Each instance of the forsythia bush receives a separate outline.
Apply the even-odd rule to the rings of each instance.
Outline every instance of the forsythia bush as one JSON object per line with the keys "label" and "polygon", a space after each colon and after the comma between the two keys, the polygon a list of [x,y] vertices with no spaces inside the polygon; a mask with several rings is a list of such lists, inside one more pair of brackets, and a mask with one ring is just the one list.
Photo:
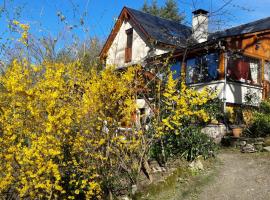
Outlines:
{"label": "forsythia bush", "polygon": [[[146,91],[155,90],[142,80],[140,67],[131,67],[122,72],[109,67],[100,72],[94,70],[86,71],[80,62],[75,62],[67,64],[46,62],[40,65],[34,65],[25,60],[20,61],[14,60],[4,73],[0,75],[0,195],[9,200],[14,196],[24,199],[103,199],[112,194],[117,195],[118,190],[130,188],[131,184],[136,184],[140,170],[147,163],[150,147],[154,144],[159,144],[160,139],[167,135],[178,135],[182,133],[182,128],[197,120],[208,121],[210,116],[202,106],[214,97],[207,89],[200,92],[186,87],[182,82],[179,89],[170,72],[166,82],[150,95],[147,101],[153,109],[150,122],[136,126],[138,120],[135,116],[136,112],[136,100],[139,89]],[[19,40],[25,47],[29,47],[29,25],[14,20],[11,25],[14,30],[20,34]]]}
{"label": "forsythia bush", "polygon": [[181,155],[188,160],[192,160],[201,155],[206,158],[214,156],[216,148],[214,142],[206,135],[201,132],[201,125],[211,120],[210,114],[213,109],[205,109],[211,107],[207,104],[214,102],[217,92],[207,88],[202,89],[200,92],[194,89],[188,87],[182,82],[180,82],[180,87],[176,80],[174,80],[171,72],[168,73],[167,81],[164,87],[164,91],[161,96],[160,122],[157,127],[158,137],[157,141],[152,146],[150,150],[150,156],[162,162],[166,162],[167,158]]}
{"label": "forsythia bush", "polygon": [[[199,119],[205,121],[209,119],[207,112],[200,107],[213,97],[206,89],[200,92],[187,88],[183,83],[179,90],[170,74],[161,96],[162,106],[153,117],[152,124],[148,129],[136,127],[134,116],[136,109],[136,100],[137,88],[143,83],[138,75],[139,67],[131,67],[123,72],[117,72],[112,68],[108,68],[100,72],[93,70],[89,72],[84,71],[80,63],[74,63],[66,64],[45,62],[39,66],[30,64],[27,60],[20,61],[14,60],[5,73],[0,76],[0,175],[0,194],[4,195],[15,194],[21,198],[60,199],[100,199],[109,194],[117,193],[116,189],[118,186],[129,187],[137,181],[137,176],[146,160],[150,146],[163,136],[169,134],[181,134],[181,128],[187,122],[193,119]],[[155,130],[151,134],[149,130]],[[120,129],[119,127],[130,127]]]}
{"label": "forsythia bush", "polygon": [[162,136],[172,132],[177,135],[181,133],[181,127],[188,125],[193,122],[193,123],[197,123],[201,121],[206,122],[210,120],[209,113],[202,106],[204,105],[216,97],[216,92],[212,91],[207,88],[202,89],[200,92],[194,89],[187,87],[184,82],[179,83],[181,84],[179,88],[177,88],[177,81],[173,79],[172,73],[170,71],[168,78],[164,91],[162,94],[162,103],[163,105],[161,111],[161,123],[160,128]]}
{"label": "forsythia bush", "polygon": [[131,122],[131,113],[135,109],[133,84],[136,67],[118,75],[111,67],[99,73],[92,71],[88,74],[82,70],[79,63],[64,65],[60,63],[45,63],[40,66],[31,65],[25,60],[21,62],[15,60],[7,70],[0,78],[0,106],[1,110],[0,117],[0,195],[9,192],[18,195],[22,198],[70,199],[95,198],[102,198],[105,180],[113,179],[122,167],[130,170],[137,166],[135,156],[137,154],[140,142],[141,132],[118,131],[121,121]]}

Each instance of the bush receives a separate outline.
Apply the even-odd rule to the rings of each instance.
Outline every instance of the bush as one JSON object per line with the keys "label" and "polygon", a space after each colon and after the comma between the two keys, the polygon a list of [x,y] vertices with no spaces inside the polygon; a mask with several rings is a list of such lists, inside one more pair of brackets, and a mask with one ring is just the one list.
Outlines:
{"label": "bush", "polygon": [[[120,74],[112,68],[107,68],[99,73],[94,70],[86,74],[80,63],[46,63],[41,66],[32,65],[26,59],[22,62],[15,60],[0,78],[0,105],[1,109],[0,116],[0,196],[10,192],[22,199],[105,199],[109,192],[114,194],[121,189],[134,183],[134,174],[138,174],[141,158],[143,133],[136,131],[119,131],[119,124],[123,122],[132,124],[131,113],[136,107],[135,101],[133,101],[135,92],[132,88],[134,81],[136,66]],[[8,194],[4,199],[10,199]]]}
{"label": "bush", "polygon": [[[208,114],[210,118],[209,121],[218,120],[216,121],[220,122],[224,121],[223,102],[223,101],[217,97],[212,99],[211,99],[206,103],[201,106],[201,108],[205,110]],[[209,92],[215,93],[216,92],[215,90],[211,91],[211,89]]]}
{"label": "bush", "polygon": [[268,98],[268,100],[261,102],[260,106],[258,111],[254,111],[254,120],[250,127],[249,128],[249,135],[253,137],[265,137],[269,135],[270,135],[270,101]]}
{"label": "bush", "polygon": [[[213,141],[213,140],[203,133],[201,133],[201,129],[197,127],[192,126],[188,128],[182,133],[178,135],[172,134],[173,135],[168,135],[162,139],[164,140],[159,142],[155,144],[154,144],[151,150],[151,156],[156,159],[160,160],[162,152],[162,146],[163,146],[164,152],[166,158],[173,157],[181,155],[184,158],[189,161],[193,160],[200,155],[204,157],[204,159],[215,156],[217,150],[217,146]],[[162,145],[161,142],[164,144]]]}
{"label": "bush", "polygon": [[182,149],[182,156],[188,160],[193,160],[200,155],[204,157],[204,159],[206,159],[215,156],[217,150],[217,146],[214,142],[212,138],[201,132],[200,128],[191,128],[182,135],[181,142],[180,142]]}

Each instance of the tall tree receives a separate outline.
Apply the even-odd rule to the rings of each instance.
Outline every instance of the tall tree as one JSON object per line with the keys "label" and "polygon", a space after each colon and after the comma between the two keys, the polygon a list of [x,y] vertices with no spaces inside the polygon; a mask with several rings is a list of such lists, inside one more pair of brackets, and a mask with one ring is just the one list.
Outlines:
{"label": "tall tree", "polygon": [[179,21],[180,22],[184,18],[183,14],[181,14],[179,13],[179,9],[177,3],[176,4],[175,0],[168,0],[165,2],[165,6],[162,8],[161,13],[162,17],[169,19],[171,19],[175,21]]}
{"label": "tall tree", "polygon": [[157,16],[161,15],[160,14],[160,9],[162,9],[158,7],[157,2],[156,0],[152,0],[152,1],[151,5],[148,5],[147,1],[145,1],[143,6],[142,11],[143,11],[150,14]]}
{"label": "tall tree", "polygon": [[151,4],[149,5],[147,1],[145,1],[143,7],[140,9],[143,11],[150,14],[167,19],[180,22],[184,19],[184,15],[180,13],[179,14],[179,10],[177,2],[174,0],[166,0],[165,5],[163,6],[158,6],[157,2],[156,0],[152,0]]}

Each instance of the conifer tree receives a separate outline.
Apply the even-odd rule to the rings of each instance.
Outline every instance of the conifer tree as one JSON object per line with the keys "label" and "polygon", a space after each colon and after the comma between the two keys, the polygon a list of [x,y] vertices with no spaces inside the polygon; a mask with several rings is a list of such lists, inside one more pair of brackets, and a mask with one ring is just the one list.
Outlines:
{"label": "conifer tree", "polygon": [[152,0],[151,4],[149,5],[147,1],[145,1],[143,6],[141,10],[147,13],[163,18],[179,22],[181,22],[184,18],[183,14],[179,13],[178,5],[176,1],[174,0],[166,0],[165,5],[163,6],[158,6],[157,2],[156,0]]}

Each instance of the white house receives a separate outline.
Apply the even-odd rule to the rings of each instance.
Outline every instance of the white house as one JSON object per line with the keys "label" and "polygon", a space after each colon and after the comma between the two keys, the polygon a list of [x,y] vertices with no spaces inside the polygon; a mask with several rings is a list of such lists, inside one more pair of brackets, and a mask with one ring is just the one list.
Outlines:
{"label": "white house", "polygon": [[224,100],[225,104],[241,104],[245,103],[247,97],[253,97],[256,102],[269,96],[270,92],[270,17],[214,33],[209,33],[208,28],[208,12],[204,10],[200,9],[193,12],[193,16],[192,27],[187,26],[170,20],[164,19],[136,10],[130,8],[124,7],[100,54],[100,58],[108,65],[114,65],[118,67],[124,67],[136,64],[141,64],[144,66],[155,64],[159,61],[166,58],[170,57],[170,63],[179,76],[180,71],[185,71],[187,84],[198,89],[207,86],[218,88],[220,98]]}

